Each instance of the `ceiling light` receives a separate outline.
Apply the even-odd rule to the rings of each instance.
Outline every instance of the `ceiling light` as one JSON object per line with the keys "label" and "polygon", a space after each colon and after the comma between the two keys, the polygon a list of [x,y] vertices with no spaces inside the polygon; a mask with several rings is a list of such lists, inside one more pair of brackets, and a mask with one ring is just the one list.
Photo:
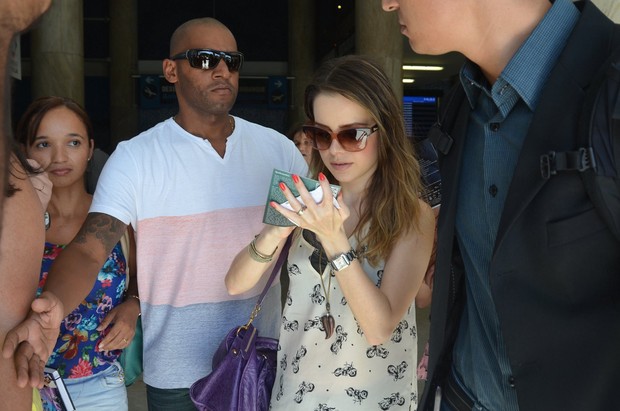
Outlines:
{"label": "ceiling light", "polygon": [[402,68],[403,70],[420,71],[441,71],[445,68],[442,66],[436,66],[416,65],[403,65]]}
{"label": "ceiling light", "polygon": [[409,84],[414,83],[415,80],[411,78],[403,78],[402,81],[404,84]]}

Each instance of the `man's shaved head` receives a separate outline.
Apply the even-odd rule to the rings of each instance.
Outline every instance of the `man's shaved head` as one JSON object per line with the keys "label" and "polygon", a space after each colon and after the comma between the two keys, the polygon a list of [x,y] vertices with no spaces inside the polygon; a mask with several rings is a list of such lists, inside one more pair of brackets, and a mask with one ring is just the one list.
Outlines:
{"label": "man's shaved head", "polygon": [[172,55],[184,51],[183,43],[191,30],[197,26],[216,28],[216,27],[230,32],[230,35],[234,38],[232,33],[222,22],[210,17],[206,17],[204,18],[199,18],[190,20],[180,25],[174,32],[171,37],[170,44],[170,55]]}

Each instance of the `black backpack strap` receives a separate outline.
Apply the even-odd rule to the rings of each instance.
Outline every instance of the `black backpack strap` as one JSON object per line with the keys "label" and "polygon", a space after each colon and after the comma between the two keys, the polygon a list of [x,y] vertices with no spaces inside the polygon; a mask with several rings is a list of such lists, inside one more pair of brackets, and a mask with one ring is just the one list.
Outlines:
{"label": "black backpack strap", "polygon": [[[614,128],[615,126],[617,130],[617,126],[620,125],[620,97],[618,100],[617,98],[613,111],[612,119],[614,123]],[[613,63],[613,67],[615,70],[614,72],[620,81],[620,61],[617,62]],[[618,135],[620,134],[614,133],[614,135]],[[620,51],[617,53],[620,54]],[[620,56],[619,55],[619,60],[620,60]]]}
{"label": "black backpack strap", "polygon": [[582,172],[591,168],[596,168],[595,158],[592,147],[582,147],[577,150],[565,152],[560,152],[550,151],[549,153],[541,155],[540,160],[540,166],[541,174],[544,179],[548,179],[560,171],[575,171]]}
{"label": "black backpack strap", "polygon": [[596,169],[580,174],[587,192],[601,218],[605,221],[612,234],[620,241],[620,100],[620,63],[610,65],[610,72],[602,88],[593,111],[592,120],[589,129],[589,142],[593,149],[597,164]]}
{"label": "black backpack strap", "polygon": [[[596,125],[601,123],[613,125],[613,128],[605,128],[604,132],[610,131],[612,138],[620,137],[620,98],[606,104],[614,105],[613,114],[614,124],[609,115],[611,111],[601,100],[606,92],[605,88],[610,86],[608,79],[618,75],[618,64],[620,64],[620,39],[615,38],[614,42],[613,51],[591,81],[585,96],[579,123],[579,131],[581,147],[573,151],[559,152],[551,151],[540,156],[540,167],[541,175],[544,179],[548,179],[559,172],[570,171],[584,172],[591,169],[597,172],[599,166],[613,165],[613,160],[596,161],[602,151],[592,143],[592,134]],[[598,116],[605,116],[602,118],[595,118]]]}
{"label": "black backpack strap", "polygon": [[586,145],[592,147],[595,158],[595,165],[594,170],[596,175],[617,178],[619,177],[617,168],[620,164],[620,159],[616,150],[620,143],[620,44],[614,56],[614,62],[609,65],[606,71],[604,81],[597,92],[596,100],[592,103],[591,114],[582,117],[582,131],[587,139]]}
{"label": "black backpack strap", "polygon": [[620,241],[620,75],[620,26],[615,26],[613,36],[610,41],[609,56],[592,79],[586,91],[580,115],[576,145],[581,147],[574,151],[564,152],[551,152],[540,156],[540,166],[542,177],[546,179],[561,171],[578,171],[586,191],[594,207],[613,235]]}
{"label": "black backpack strap", "polygon": [[461,83],[459,81],[448,94],[447,101],[444,107],[443,106],[438,120],[431,128],[428,133],[428,138],[435,147],[437,151],[445,155],[449,152],[453,144],[453,140],[450,134],[454,128],[455,122],[459,112],[459,108],[465,98],[465,92]]}

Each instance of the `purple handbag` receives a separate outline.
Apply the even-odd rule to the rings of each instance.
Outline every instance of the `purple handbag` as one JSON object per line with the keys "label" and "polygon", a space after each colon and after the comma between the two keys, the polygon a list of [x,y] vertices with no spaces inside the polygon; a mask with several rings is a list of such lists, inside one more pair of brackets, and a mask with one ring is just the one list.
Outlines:
{"label": "purple handbag", "polygon": [[235,327],[228,332],[216,351],[212,360],[212,372],[194,383],[190,388],[190,396],[199,411],[268,411],[271,393],[275,380],[277,359],[278,339],[259,337],[258,330],[251,324],[260,310],[262,302],[274,279],[279,270],[286,255],[291,242],[290,235],[282,250],[270,277],[259,298],[247,324],[242,326]]}

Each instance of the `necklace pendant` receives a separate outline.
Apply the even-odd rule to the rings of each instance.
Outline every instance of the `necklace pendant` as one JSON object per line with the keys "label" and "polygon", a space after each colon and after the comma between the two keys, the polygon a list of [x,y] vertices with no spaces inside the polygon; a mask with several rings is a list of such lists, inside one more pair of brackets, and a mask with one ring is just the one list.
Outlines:
{"label": "necklace pendant", "polygon": [[335,327],[335,321],[332,315],[330,314],[326,314],[321,317],[321,322],[324,329],[325,333],[326,334],[325,339],[329,339],[333,334]]}

